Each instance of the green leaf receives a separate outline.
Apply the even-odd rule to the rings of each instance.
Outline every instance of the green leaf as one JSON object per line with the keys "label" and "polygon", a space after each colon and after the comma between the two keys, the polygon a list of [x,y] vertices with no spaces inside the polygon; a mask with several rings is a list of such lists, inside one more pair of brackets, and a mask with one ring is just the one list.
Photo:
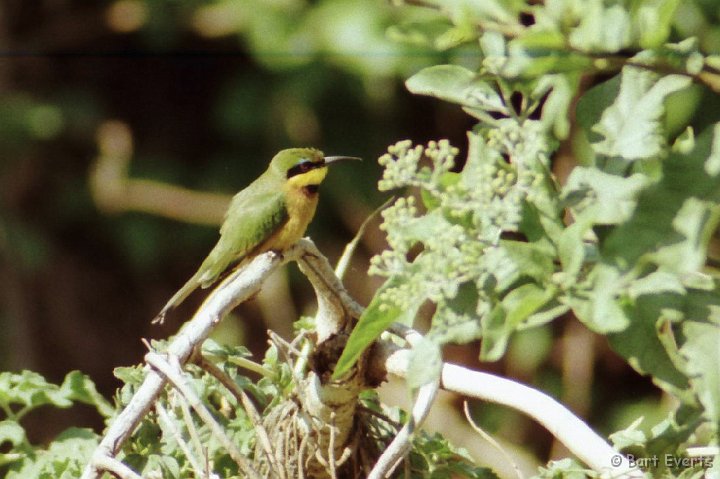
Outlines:
{"label": "green leaf", "polygon": [[521,276],[525,276],[536,280],[542,282],[555,272],[555,268],[553,263],[554,257],[552,251],[540,244],[509,240],[500,240],[500,247],[506,252],[508,257],[512,260]]}
{"label": "green leaf", "polygon": [[499,360],[506,351],[509,338],[512,332],[507,326],[505,311],[501,304],[497,304],[486,316],[482,318],[482,338],[480,356],[481,360],[490,362]]}
{"label": "green leaf", "polygon": [[474,0],[429,0],[426,4],[435,6],[440,9],[456,24],[474,24],[481,20],[491,20],[503,23],[509,23],[514,21],[518,12],[513,12],[509,10],[510,3],[505,1],[491,0],[486,0],[482,2],[478,2]]}
{"label": "green leaf", "polygon": [[558,256],[563,268],[561,273],[568,278],[576,278],[584,264],[587,251],[583,238],[589,229],[589,222],[582,222],[578,221],[566,228],[561,234],[558,240]]}
{"label": "green leaf", "polygon": [[668,293],[684,294],[686,292],[685,288],[677,275],[662,271],[656,271],[641,278],[635,280],[629,285],[628,290],[630,297],[634,299],[640,296],[654,294],[669,292]]}
{"label": "green leaf", "polygon": [[627,220],[634,211],[640,191],[649,184],[646,175],[636,174],[626,178],[604,172],[596,168],[578,166],[573,169],[562,192],[562,196],[568,201],[572,201],[577,221],[583,220],[598,224],[618,224]]}
{"label": "green leaf", "polygon": [[640,417],[629,426],[626,429],[612,433],[609,437],[614,447],[618,450],[622,450],[632,446],[643,446],[647,440],[646,434],[637,427],[643,422],[643,417]]}
{"label": "green leaf", "polygon": [[557,318],[566,313],[571,309],[569,305],[561,302],[559,298],[551,298],[551,300],[529,316],[522,326],[517,329],[522,330],[529,328],[543,325]]}
{"label": "green leaf", "polygon": [[11,420],[0,421],[0,445],[3,445],[6,441],[16,447],[25,441],[25,432],[22,426],[18,422]]}
{"label": "green leaf", "polygon": [[99,413],[106,418],[113,416],[116,412],[114,407],[98,392],[93,381],[87,376],[78,371],[72,371],[66,375],[61,388],[67,398],[72,401],[85,403],[96,407]]}
{"label": "green leaf", "polygon": [[415,389],[436,380],[440,377],[442,366],[442,355],[439,346],[434,342],[424,337],[413,346],[410,355],[406,380],[409,387]]}
{"label": "green leaf", "polygon": [[642,190],[638,196],[637,205],[630,218],[611,232],[600,247],[602,256],[624,268],[634,265],[643,256],[652,260],[667,271],[686,274],[698,270],[703,264],[710,238],[719,221],[718,205],[720,201],[720,174],[709,174],[706,168],[707,161],[714,156],[714,146],[720,127],[716,126],[712,131],[705,131],[697,137],[694,150],[689,154],[672,153],[662,164],[662,180]]}
{"label": "green leaf", "polygon": [[391,25],[387,30],[386,34],[389,39],[396,42],[408,44],[417,47],[431,48],[435,46],[437,38],[442,37],[452,26],[445,20],[440,21],[432,21],[404,23],[396,25]]}
{"label": "green leaf", "polygon": [[682,325],[682,330],[686,339],[680,350],[681,354],[687,359],[687,372],[690,378],[690,383],[694,391],[705,410],[705,415],[717,434],[720,424],[720,323],[713,324],[709,322],[691,321],[685,321]]}
{"label": "green leaf", "polygon": [[528,283],[515,288],[511,291],[503,298],[502,303],[507,315],[505,320],[509,328],[516,329],[524,321],[544,306],[555,296],[555,292],[552,288],[544,289],[533,283]]}
{"label": "green leaf", "polygon": [[553,30],[546,30],[532,29],[510,42],[507,47],[508,56],[504,59],[493,59],[492,65],[485,61],[484,65],[488,70],[505,78],[514,78],[535,79],[547,74],[562,73],[578,73],[586,70],[592,66],[592,61],[589,56],[578,54],[566,49],[566,39],[560,32]]}
{"label": "green leaf", "polygon": [[473,72],[462,67],[453,65],[439,65],[426,68],[414,75],[405,82],[409,91],[416,94],[432,96],[447,101],[475,109],[498,112],[507,114],[507,109],[498,92]]}
{"label": "green leaf", "polygon": [[639,43],[641,48],[648,49],[659,47],[666,42],[670,34],[676,10],[681,0],[642,0],[632,13],[633,24],[639,32]]}
{"label": "green leaf", "polygon": [[663,293],[649,296],[645,295],[638,298],[633,306],[626,307],[625,312],[630,321],[626,329],[620,333],[607,335],[612,348],[627,360],[632,367],[642,374],[650,374],[658,385],[676,394],[688,388],[688,382],[686,377],[678,368],[658,336],[658,329],[664,322],[662,311],[669,308],[678,309],[678,296]]}
{"label": "green leaf", "polygon": [[571,299],[570,303],[577,317],[593,331],[603,334],[622,331],[627,328],[630,320],[619,303],[621,296],[624,292],[621,283],[620,273],[614,267],[604,264],[597,264],[588,277],[592,281],[593,287],[589,301],[578,298]]}
{"label": "green leaf", "polygon": [[440,50],[447,50],[468,42],[476,40],[478,36],[476,29],[471,25],[461,25],[449,29],[435,39],[434,46]]}
{"label": "green leaf", "polygon": [[720,218],[720,211],[718,205],[692,198],[685,199],[672,222],[674,236],[680,235],[681,240],[673,243],[661,246],[651,256],[656,263],[680,274],[690,274],[700,271],[705,264],[707,246]]}
{"label": "green leaf", "polygon": [[63,408],[71,406],[72,402],[68,399],[58,386],[48,382],[39,374],[29,371],[23,371],[19,374],[6,372],[0,373],[0,403],[7,405],[14,404],[23,405],[25,414],[36,407],[49,404]]}
{"label": "green leaf", "polygon": [[351,333],[347,343],[338,361],[333,374],[333,378],[337,379],[350,370],[355,364],[364,351],[372,344],[389,325],[396,321],[405,322],[412,321],[420,304],[416,304],[413,308],[404,309],[386,300],[382,293],[400,285],[402,281],[397,278],[390,278],[376,293],[372,300],[359,319],[357,324]]}
{"label": "green leaf", "polygon": [[479,295],[476,285],[472,282],[467,282],[460,285],[456,295],[451,299],[443,300],[438,303],[432,319],[432,327],[427,336],[439,344],[451,342],[456,343],[466,343],[474,340],[481,336],[481,327],[479,318],[477,314]]}
{"label": "green leaf", "polygon": [[587,52],[602,52],[609,53],[616,52],[630,46],[632,42],[632,31],[629,13],[620,5],[605,6],[603,0],[586,0],[584,7],[584,11],[581,17],[579,26],[572,31],[568,38],[571,46],[576,49]]}
{"label": "green leaf", "polygon": [[595,152],[610,158],[621,158],[627,161],[633,161],[658,157],[665,152],[666,142],[661,122],[664,111],[663,102],[668,95],[688,87],[692,80],[686,76],[678,75],[660,76],[652,72],[635,67],[624,67],[622,71],[619,91],[614,103],[603,112],[599,123],[593,127],[593,131],[599,133],[603,139],[592,145]]}
{"label": "green leaf", "polygon": [[91,430],[80,428],[70,428],[63,432],[54,439],[46,450],[37,450],[32,459],[28,457],[20,463],[14,464],[6,477],[8,479],[25,479],[29,478],[50,479],[70,479],[80,477],[93,452],[97,446],[100,438]]}
{"label": "green leaf", "polygon": [[558,74],[552,75],[548,74],[539,78],[532,92],[531,97],[536,100],[539,101],[547,95],[544,101],[541,118],[542,123],[549,129],[551,128],[556,138],[561,140],[567,138],[570,131],[570,123],[568,112],[580,82],[580,75],[576,74]]}
{"label": "green leaf", "polygon": [[602,116],[604,111],[609,107],[617,97],[620,91],[621,77],[619,74],[610,79],[595,86],[588,90],[578,101],[576,112],[577,123],[581,126],[591,142],[595,142],[601,138],[598,133],[593,132],[593,126],[597,124]]}

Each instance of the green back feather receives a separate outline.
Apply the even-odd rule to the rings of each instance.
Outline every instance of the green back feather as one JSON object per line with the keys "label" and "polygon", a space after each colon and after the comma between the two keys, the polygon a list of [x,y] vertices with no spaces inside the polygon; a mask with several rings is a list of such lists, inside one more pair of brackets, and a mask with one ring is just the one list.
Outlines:
{"label": "green back feather", "polygon": [[225,220],[220,230],[220,239],[200,267],[198,280],[202,287],[207,287],[232,265],[236,264],[266,240],[286,222],[288,218],[282,186],[285,177],[268,170],[246,188],[234,196],[226,214]]}

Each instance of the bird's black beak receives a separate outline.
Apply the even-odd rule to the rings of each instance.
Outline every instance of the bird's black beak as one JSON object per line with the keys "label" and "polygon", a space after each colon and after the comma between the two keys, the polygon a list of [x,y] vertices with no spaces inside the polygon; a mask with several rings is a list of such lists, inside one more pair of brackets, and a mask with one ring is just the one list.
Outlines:
{"label": "bird's black beak", "polygon": [[330,157],[325,157],[324,160],[325,165],[336,162],[340,161],[349,160],[353,160],[362,161],[361,158],[356,157],[342,156],[328,156]]}

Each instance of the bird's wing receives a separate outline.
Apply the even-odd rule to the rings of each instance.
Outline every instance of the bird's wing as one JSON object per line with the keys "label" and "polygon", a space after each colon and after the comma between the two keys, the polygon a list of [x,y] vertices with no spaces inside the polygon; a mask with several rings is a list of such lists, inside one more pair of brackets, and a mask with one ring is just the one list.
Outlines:
{"label": "bird's wing", "polygon": [[199,270],[200,275],[198,280],[202,287],[207,287],[232,265],[236,264],[255,248],[261,244],[287,221],[288,216],[283,193],[281,188],[258,188],[253,184],[233,198],[220,231],[220,239],[216,245],[202,264]]}

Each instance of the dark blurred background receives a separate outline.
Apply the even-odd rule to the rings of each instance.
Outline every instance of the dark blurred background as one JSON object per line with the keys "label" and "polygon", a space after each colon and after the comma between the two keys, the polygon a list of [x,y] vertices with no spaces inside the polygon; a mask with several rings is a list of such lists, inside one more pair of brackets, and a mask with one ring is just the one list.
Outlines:
{"label": "dark blurred background", "polygon": [[[160,327],[149,323],[168,298],[192,274],[217,239],[217,226],[230,196],[256,178],[276,151],[291,146],[316,146],[327,153],[360,156],[366,161],[337,167],[325,183],[318,213],[308,232],[333,263],[364,219],[387,198],[374,188],[381,172],[375,160],[391,143],[408,138],[420,143],[444,137],[464,149],[466,132],[474,124],[460,109],[433,99],[410,96],[402,81],[424,66],[452,61],[459,52],[438,53],[418,45],[404,45],[387,38],[386,29],[398,21],[426,20],[435,14],[418,8],[396,7],[381,0],[237,0],[215,1],[125,0],[103,1],[61,0],[3,0],[0,4],[0,370],[33,369],[58,383],[73,368],[89,374],[108,397],[119,384],[112,375],[113,367],[141,363],[145,349],[140,338],[165,338],[176,330],[205,296],[197,292]],[[484,366],[541,386],[567,401],[604,431],[626,426],[622,418],[637,415],[630,408],[658,403],[659,395],[649,382],[638,378],[599,341],[574,322],[562,322],[518,336],[504,364]],[[292,264],[258,298],[238,308],[237,319],[224,321],[218,336],[224,341],[246,343],[256,355],[264,351],[268,326],[289,336],[293,319],[314,309],[312,290]],[[551,449],[550,437],[538,427],[507,412],[485,408],[478,415],[488,431],[498,431],[515,444],[531,439],[541,460]],[[366,277],[368,258],[385,247],[375,221],[364,238],[346,280],[350,292],[366,304],[381,279]],[[719,51],[720,31],[712,2],[688,2],[676,28],[700,32],[706,51]],[[100,427],[99,419],[84,409],[50,417],[31,416],[38,439],[45,440],[69,425]],[[447,350],[448,358],[476,366],[477,345]],[[480,59],[464,55],[462,62],[477,65]],[[616,409],[606,407],[610,398],[619,404]]]}
{"label": "dark blurred background", "polygon": [[[195,294],[159,328],[148,323],[170,296],[192,274],[216,240],[218,225],[229,197],[258,176],[278,149],[314,145],[329,154],[361,155],[366,161],[336,169],[325,184],[318,214],[308,233],[334,263],[363,220],[386,199],[374,189],[381,171],[375,160],[391,144],[406,137],[419,141],[448,136],[461,145],[471,122],[459,109],[407,93],[402,79],[441,58],[435,52],[408,48],[385,39],[385,30],[401,12],[383,2],[346,1],[239,1],[224,2],[128,0],[106,1],[1,1],[0,7],[0,370],[32,369],[59,383],[69,370],[78,369],[90,375],[108,396],[119,384],[112,375],[113,367],[141,362],[145,349],[139,338],[168,337],[193,311],[205,294]],[[265,295],[279,306],[270,313],[262,297],[238,309],[238,321],[226,321],[220,338],[245,343],[257,354],[264,352],[268,326],[289,336],[293,319],[315,307],[310,287],[291,264]],[[384,246],[375,226],[362,243],[347,280],[349,288],[363,302],[370,298],[380,279],[365,276],[368,258]]]}

